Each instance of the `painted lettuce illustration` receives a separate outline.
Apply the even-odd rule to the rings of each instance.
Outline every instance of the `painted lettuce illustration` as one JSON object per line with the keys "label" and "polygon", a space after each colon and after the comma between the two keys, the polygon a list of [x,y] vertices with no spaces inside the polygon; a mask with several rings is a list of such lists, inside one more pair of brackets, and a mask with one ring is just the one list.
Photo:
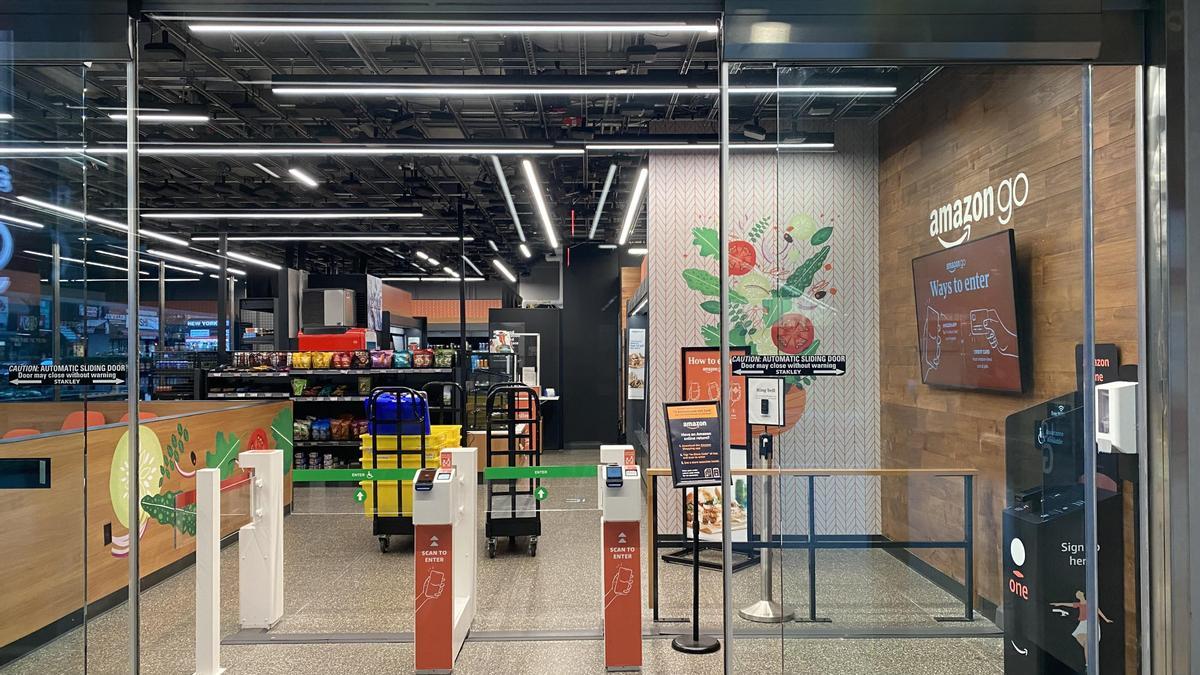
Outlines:
{"label": "painted lettuce illustration", "polygon": [[[834,268],[829,260],[832,248],[833,225],[819,223],[816,218],[804,213],[793,216],[782,231],[766,215],[732,238],[727,251],[730,277],[730,345],[749,347],[752,354],[816,354],[822,345],[817,329],[821,314],[830,310],[830,300],[838,291],[825,276]],[[688,287],[703,297],[699,307],[712,316],[712,322],[701,326],[700,337],[707,346],[719,346],[719,280],[712,270],[691,266],[681,273]],[[713,259],[712,269],[718,268],[719,236],[715,228],[697,227],[692,230],[693,240],[701,259]],[[803,411],[803,391],[814,383],[811,378],[788,378],[789,427]]]}

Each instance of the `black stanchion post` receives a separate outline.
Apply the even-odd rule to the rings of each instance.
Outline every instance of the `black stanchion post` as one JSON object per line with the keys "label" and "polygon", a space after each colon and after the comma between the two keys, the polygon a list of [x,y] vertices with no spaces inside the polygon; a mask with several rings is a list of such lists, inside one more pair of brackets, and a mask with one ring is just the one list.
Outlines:
{"label": "black stanchion post", "polygon": [[672,642],[672,646],[675,650],[686,653],[697,654],[713,653],[720,649],[720,642],[716,638],[708,636],[701,637],[699,626],[699,581],[700,559],[699,555],[700,547],[700,519],[699,512],[700,508],[698,488],[692,487],[693,533],[693,593],[692,634],[690,639],[684,636],[676,637]]}

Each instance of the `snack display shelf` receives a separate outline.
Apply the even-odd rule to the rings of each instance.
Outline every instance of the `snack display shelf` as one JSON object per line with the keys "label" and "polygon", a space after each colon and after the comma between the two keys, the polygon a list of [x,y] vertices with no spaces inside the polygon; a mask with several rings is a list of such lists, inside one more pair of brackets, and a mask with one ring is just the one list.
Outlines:
{"label": "snack display shelf", "polygon": [[293,442],[295,447],[299,448],[304,447],[325,447],[329,448],[338,447],[350,447],[357,448],[361,447],[361,440],[297,440]]}
{"label": "snack display shelf", "polygon": [[363,401],[368,397],[359,395],[349,395],[345,396],[296,396],[291,399],[296,402],[327,402],[350,401]]}
{"label": "snack display shelf", "polygon": [[218,378],[253,378],[288,377],[289,373],[285,371],[216,371],[207,373],[209,377]]}
{"label": "snack display shelf", "polygon": [[250,398],[273,399],[285,399],[290,397],[289,392],[211,392],[207,395],[209,399],[233,399]]}

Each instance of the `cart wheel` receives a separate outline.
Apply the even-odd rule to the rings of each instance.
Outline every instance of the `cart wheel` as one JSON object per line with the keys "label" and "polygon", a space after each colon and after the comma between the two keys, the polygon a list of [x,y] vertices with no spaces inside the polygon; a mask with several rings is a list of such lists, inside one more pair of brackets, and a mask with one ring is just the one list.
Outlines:
{"label": "cart wheel", "polygon": [[496,540],[493,538],[489,538],[486,545],[488,558],[495,558],[496,552]]}
{"label": "cart wheel", "polygon": [[382,554],[388,552],[390,544],[390,536],[379,536],[379,547]]}
{"label": "cart wheel", "polygon": [[538,541],[536,536],[530,536],[528,544],[528,552],[531,557],[536,557],[537,551],[537,545]]}

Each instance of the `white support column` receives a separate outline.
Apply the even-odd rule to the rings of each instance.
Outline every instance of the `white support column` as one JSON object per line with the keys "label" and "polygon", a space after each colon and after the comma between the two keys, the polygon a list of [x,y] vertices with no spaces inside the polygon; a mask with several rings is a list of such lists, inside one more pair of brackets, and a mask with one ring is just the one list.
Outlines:
{"label": "white support column", "polygon": [[224,671],[220,664],[220,474],[218,469],[200,469],[196,475],[197,498],[196,527],[196,633],[195,637],[196,675],[218,675]]}

